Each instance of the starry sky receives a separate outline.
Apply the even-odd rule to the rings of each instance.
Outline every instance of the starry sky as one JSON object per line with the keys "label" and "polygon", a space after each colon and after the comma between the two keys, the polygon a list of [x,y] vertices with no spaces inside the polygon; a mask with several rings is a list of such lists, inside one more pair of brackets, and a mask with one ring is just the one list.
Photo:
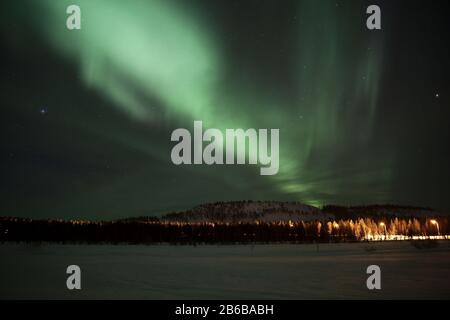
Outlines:
{"label": "starry sky", "polygon": [[[122,0],[63,0],[17,1],[7,0],[0,4],[2,142],[1,146],[0,215],[25,217],[110,219],[138,215],[156,215],[170,211],[186,209],[206,202],[240,200],[267,200],[298,201],[317,206],[328,204],[354,205],[384,203],[425,206],[443,210],[450,210],[449,87],[448,1],[346,1],[313,0],[291,1]],[[194,120],[202,120],[205,128],[280,128],[280,169],[276,176],[261,176],[255,165],[215,166],[198,165],[178,166],[171,163],[171,132],[178,127],[192,131]],[[366,29],[366,7],[378,3],[382,13],[382,31]],[[70,31],[66,28],[66,7],[75,3],[81,7],[82,29]]]}

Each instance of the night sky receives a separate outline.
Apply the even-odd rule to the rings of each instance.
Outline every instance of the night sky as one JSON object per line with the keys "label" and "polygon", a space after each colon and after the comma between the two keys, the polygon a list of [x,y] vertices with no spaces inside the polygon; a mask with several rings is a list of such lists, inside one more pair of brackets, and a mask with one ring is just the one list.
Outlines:
{"label": "night sky", "polygon": [[[329,204],[353,205],[383,203],[415,205],[450,211],[450,155],[449,6],[448,1],[250,1],[185,1],[59,0],[17,1],[7,0],[0,3],[1,73],[1,146],[0,215],[9,216],[105,219],[143,215],[155,215],[174,210],[182,210],[206,202],[240,200],[268,200],[299,201],[318,206]],[[193,131],[193,120],[201,120],[207,128],[280,128],[280,170],[276,176],[261,176],[255,165],[216,166],[196,165],[175,166],[170,159],[172,131],[178,127]],[[369,31],[366,27],[366,9],[369,4],[379,4],[382,14],[382,30]],[[66,28],[66,6],[78,3],[82,13],[82,29],[70,31]]]}

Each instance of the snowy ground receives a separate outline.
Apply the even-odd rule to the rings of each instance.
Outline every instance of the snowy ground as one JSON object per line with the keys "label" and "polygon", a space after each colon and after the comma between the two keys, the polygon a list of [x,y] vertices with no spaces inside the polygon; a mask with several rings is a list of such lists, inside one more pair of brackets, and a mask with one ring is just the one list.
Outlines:
{"label": "snowy ground", "polygon": [[[320,299],[330,298],[343,299],[349,298],[390,299],[410,298],[415,299],[450,298],[450,241],[442,241],[436,249],[415,249],[407,240],[398,242],[371,243],[304,245],[292,245],[180,246],[160,245],[151,246],[53,245],[30,245],[6,244],[0,245],[0,298],[36,298],[40,299],[57,298],[70,298],[97,299],[101,298],[146,299]],[[66,289],[66,267],[72,264],[80,265],[82,272],[82,291],[70,291]],[[366,287],[366,267],[372,264],[380,265],[382,274],[382,290],[370,292]]]}

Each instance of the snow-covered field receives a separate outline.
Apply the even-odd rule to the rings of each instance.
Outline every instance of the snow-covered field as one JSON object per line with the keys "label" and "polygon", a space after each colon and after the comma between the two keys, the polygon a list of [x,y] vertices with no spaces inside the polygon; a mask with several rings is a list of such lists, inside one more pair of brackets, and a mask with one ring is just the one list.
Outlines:
{"label": "snow-covered field", "polygon": [[[150,246],[68,245],[44,245],[6,244],[0,245],[0,298],[41,298],[72,298],[95,299],[103,298],[142,299],[321,299],[329,298],[344,299],[391,299],[410,298],[415,299],[450,298],[450,241],[441,241],[438,247],[429,249],[416,249],[407,240],[398,242],[307,245],[291,245],[181,246],[159,245]],[[72,264],[80,265],[82,272],[82,289],[78,291],[66,290],[66,267]],[[369,291],[366,286],[366,267],[373,264],[380,265],[382,290]]]}

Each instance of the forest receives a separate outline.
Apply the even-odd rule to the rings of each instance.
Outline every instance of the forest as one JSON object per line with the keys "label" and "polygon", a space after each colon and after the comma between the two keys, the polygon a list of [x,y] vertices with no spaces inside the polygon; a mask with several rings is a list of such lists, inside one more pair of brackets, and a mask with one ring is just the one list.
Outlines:
{"label": "forest", "polygon": [[43,242],[66,243],[112,243],[151,244],[163,243],[182,244],[206,244],[275,243],[347,242],[377,240],[400,240],[434,238],[442,238],[449,239],[450,230],[447,216],[434,219],[424,218],[387,218],[377,217],[371,218],[345,219],[323,221],[317,220],[313,221],[243,222],[228,223],[160,221],[158,217],[148,217],[139,221],[127,220],[112,221],[56,220],[35,220],[22,218],[2,217],[0,221],[0,242]]}

